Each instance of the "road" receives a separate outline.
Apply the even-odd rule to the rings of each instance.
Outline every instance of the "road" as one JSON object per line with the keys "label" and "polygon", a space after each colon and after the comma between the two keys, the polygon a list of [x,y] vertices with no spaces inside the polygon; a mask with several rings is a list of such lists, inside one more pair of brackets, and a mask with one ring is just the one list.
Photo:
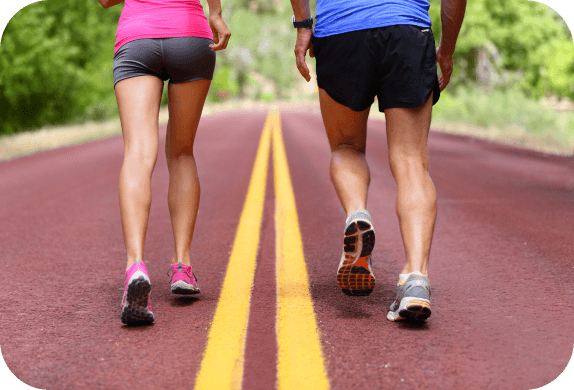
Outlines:
{"label": "road", "polygon": [[[345,217],[329,179],[329,150],[320,115],[314,113],[238,111],[204,117],[200,124],[195,150],[203,193],[192,248],[192,264],[202,292],[196,297],[175,297],[170,293],[167,271],[174,251],[167,201],[168,174],[164,155],[159,157],[152,181],[152,203],[144,257],[152,283],[152,303],[156,321],[152,326],[128,327],[120,323],[120,305],[124,283],[125,258],[116,186],[124,148],[120,137],[74,146],[0,163],[0,294],[1,300],[0,343],[7,366],[24,382],[42,389],[201,389],[205,388],[282,389],[383,389],[534,389],[550,382],[562,372],[572,355],[574,327],[572,319],[574,228],[574,161],[567,157],[551,156],[432,131],[429,138],[431,176],[437,190],[439,210],[430,262],[433,314],[425,324],[393,323],[385,320],[404,257],[394,202],[397,191],[388,166],[384,121],[369,121],[367,154],[372,176],[368,206],[378,234],[372,261],[378,285],[369,297],[344,296],[336,284],[336,270],[340,258]],[[159,151],[163,150],[165,128],[161,128]]]}

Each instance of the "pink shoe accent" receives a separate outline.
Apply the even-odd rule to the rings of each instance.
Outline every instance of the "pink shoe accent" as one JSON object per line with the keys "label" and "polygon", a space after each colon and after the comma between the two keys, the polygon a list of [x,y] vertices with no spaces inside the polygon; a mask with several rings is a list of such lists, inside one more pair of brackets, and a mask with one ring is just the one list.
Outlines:
{"label": "pink shoe accent", "polygon": [[143,262],[138,258],[135,263],[126,271],[126,280],[124,294],[122,302],[122,308],[121,319],[124,324],[139,324],[150,323],[154,321],[154,316],[152,310],[150,297],[151,285],[147,270]]}
{"label": "pink shoe accent", "polygon": [[184,265],[180,262],[177,264],[172,264],[170,269],[171,273],[171,289],[172,293],[177,294],[196,294],[201,292],[197,284],[197,282],[191,266]]}

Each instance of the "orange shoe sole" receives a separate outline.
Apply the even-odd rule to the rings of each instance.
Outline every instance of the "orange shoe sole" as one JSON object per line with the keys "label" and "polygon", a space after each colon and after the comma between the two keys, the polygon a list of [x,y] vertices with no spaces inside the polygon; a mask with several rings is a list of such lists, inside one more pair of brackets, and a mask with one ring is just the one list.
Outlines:
{"label": "orange shoe sole", "polygon": [[[375,235],[371,225],[366,221],[358,221],[350,224],[345,231],[344,245],[345,257],[343,264],[339,269],[337,275],[338,284],[344,293],[351,296],[365,296],[370,294],[373,290],[375,286],[375,278],[373,274],[370,270],[369,263],[370,255],[373,249],[375,241]],[[355,258],[359,243],[362,243],[361,252],[359,257],[355,262]]]}

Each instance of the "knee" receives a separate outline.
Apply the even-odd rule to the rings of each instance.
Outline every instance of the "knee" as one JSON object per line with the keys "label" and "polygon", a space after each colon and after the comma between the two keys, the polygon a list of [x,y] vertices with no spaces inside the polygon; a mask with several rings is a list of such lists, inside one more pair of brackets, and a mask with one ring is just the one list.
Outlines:
{"label": "knee", "polygon": [[428,155],[424,154],[408,152],[389,153],[389,165],[392,173],[395,179],[406,177],[422,175],[428,175],[429,165]]}
{"label": "knee", "polygon": [[132,164],[137,166],[141,169],[148,170],[152,170],[155,166],[157,159],[157,149],[152,147],[140,146],[133,147],[126,148],[124,152],[124,163]]}
{"label": "knee", "polygon": [[184,146],[174,147],[174,145],[166,146],[166,157],[169,161],[185,159],[194,159],[193,150],[193,146]]}

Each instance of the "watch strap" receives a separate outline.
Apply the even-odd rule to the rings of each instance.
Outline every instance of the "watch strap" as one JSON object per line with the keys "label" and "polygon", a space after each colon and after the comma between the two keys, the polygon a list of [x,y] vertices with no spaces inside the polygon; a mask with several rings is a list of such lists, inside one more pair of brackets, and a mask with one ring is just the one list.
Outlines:
{"label": "watch strap", "polygon": [[312,28],[313,26],[313,18],[308,19],[303,21],[295,21],[295,16],[293,16],[292,21],[293,27],[298,28]]}

